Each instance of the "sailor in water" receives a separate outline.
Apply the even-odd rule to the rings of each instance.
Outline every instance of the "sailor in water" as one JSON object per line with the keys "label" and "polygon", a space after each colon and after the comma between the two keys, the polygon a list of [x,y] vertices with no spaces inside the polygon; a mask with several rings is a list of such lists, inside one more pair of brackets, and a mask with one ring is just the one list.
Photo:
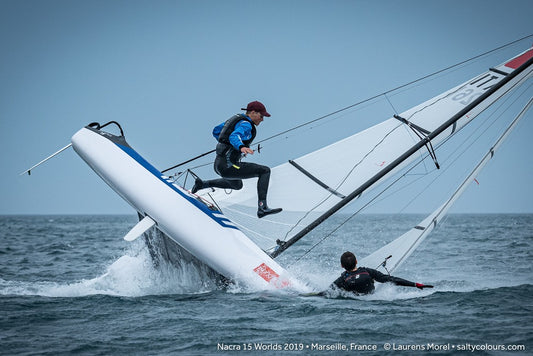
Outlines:
{"label": "sailor in water", "polygon": [[333,282],[332,287],[333,288],[337,287],[344,290],[353,292],[359,295],[372,293],[375,289],[374,284],[374,280],[382,283],[389,282],[402,286],[415,287],[420,289],[427,288],[433,288],[433,286],[416,283],[400,278],[384,274],[374,269],[363,267],[357,268],[357,261],[355,255],[351,252],[345,252],[341,257],[341,265],[345,270],[340,277]]}
{"label": "sailor in water", "polygon": [[214,171],[223,178],[206,181],[197,178],[191,191],[193,194],[201,189],[213,187],[238,190],[243,187],[242,179],[258,177],[257,187],[258,197],[258,207],[257,216],[261,218],[269,214],[273,214],[281,212],[281,208],[270,209],[267,205],[266,200],[270,176],[270,167],[252,163],[241,162],[241,156],[254,153],[250,146],[256,135],[256,127],[262,122],[264,117],[270,117],[271,116],[266,110],[265,106],[259,101],[253,101],[248,104],[246,109],[246,114],[238,114],[217,126],[213,130],[213,136],[217,139],[218,143],[216,147],[216,158],[214,164]]}

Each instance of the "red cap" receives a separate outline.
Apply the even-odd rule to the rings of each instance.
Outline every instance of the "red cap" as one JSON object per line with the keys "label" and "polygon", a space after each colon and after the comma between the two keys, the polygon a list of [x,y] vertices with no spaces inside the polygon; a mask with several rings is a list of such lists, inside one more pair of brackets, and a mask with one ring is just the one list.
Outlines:
{"label": "red cap", "polygon": [[247,112],[251,111],[255,111],[266,117],[270,117],[271,116],[267,111],[265,107],[261,102],[257,101],[253,101],[248,104],[246,108],[241,108],[241,110],[246,110]]}

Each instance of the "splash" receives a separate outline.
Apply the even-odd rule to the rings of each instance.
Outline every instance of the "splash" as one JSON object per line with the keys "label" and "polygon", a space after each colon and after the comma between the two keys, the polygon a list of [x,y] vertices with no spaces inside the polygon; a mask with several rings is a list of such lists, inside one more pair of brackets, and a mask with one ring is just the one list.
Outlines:
{"label": "splash", "polygon": [[94,295],[103,295],[136,297],[148,295],[179,294],[192,294],[209,292],[217,288],[216,282],[205,273],[202,268],[191,263],[183,263],[180,269],[162,261],[155,267],[147,249],[142,247],[140,250],[132,249],[110,264],[104,274],[91,279],[86,279],[70,283],[61,283],[49,281],[28,282],[18,281],[7,281],[0,278],[0,295],[36,295],[50,297],[80,297]]}

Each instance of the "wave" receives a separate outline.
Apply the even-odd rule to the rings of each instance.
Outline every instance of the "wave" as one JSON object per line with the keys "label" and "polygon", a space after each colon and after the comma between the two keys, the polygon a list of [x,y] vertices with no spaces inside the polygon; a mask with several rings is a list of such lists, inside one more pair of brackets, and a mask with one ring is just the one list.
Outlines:
{"label": "wave", "polygon": [[[145,242],[139,241],[130,246],[128,251],[105,267],[105,273],[93,278],[69,282],[47,281],[21,281],[0,279],[0,295],[11,295],[57,297],[81,297],[93,295],[104,295],[130,297],[138,297],[152,295],[191,295],[208,293],[222,289],[220,283],[202,267],[192,262],[181,262],[178,268],[162,259],[160,259],[156,268]],[[420,290],[387,284],[376,283],[376,293],[355,299],[392,301],[426,297],[442,292],[464,293],[501,288],[507,288],[527,284],[528,280],[498,280],[483,278],[479,275],[471,280],[455,280],[453,275],[446,275],[446,271],[435,271],[434,276],[443,274],[448,278],[439,280],[429,279],[436,288]],[[310,289],[303,291],[280,291],[284,294],[295,294],[308,292],[312,290],[318,291],[326,289],[331,282],[334,269],[330,266],[323,266],[318,273],[316,268],[306,264],[292,267],[290,271]],[[260,292],[238,285],[232,285],[223,289],[228,293],[253,293]],[[329,298],[354,298],[352,293],[328,293]]]}
{"label": "wave", "polygon": [[302,296],[323,296],[329,299],[351,299],[371,301],[391,301],[415,299],[419,298],[436,297],[444,295],[464,295],[460,298],[467,298],[467,295],[481,295],[495,293],[511,293],[512,295],[521,294],[525,291],[530,295],[533,285],[528,283],[507,285],[489,286],[480,287],[471,285],[464,281],[447,281],[439,283],[435,288],[420,290],[416,288],[399,286],[389,283],[380,284],[376,282],[376,288],[374,293],[367,295],[356,295],[351,292],[336,289],[327,290],[324,292],[320,292],[303,294]]}
{"label": "wave", "polygon": [[33,295],[49,297],[81,297],[93,295],[104,295],[134,297],[150,295],[175,294],[193,294],[209,292],[217,288],[216,283],[199,268],[193,264],[183,264],[181,270],[161,261],[156,268],[146,248],[136,252],[132,250],[129,254],[122,256],[108,266],[106,272],[98,277],[67,283],[48,281],[38,281],[34,282],[22,281],[8,281],[0,278],[0,295]]}

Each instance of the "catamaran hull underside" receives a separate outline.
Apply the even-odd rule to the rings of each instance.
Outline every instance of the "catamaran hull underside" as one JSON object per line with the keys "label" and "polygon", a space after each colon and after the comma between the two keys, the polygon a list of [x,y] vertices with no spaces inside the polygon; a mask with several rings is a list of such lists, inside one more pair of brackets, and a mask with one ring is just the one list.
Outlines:
{"label": "catamaran hull underside", "polygon": [[254,288],[278,288],[293,285],[297,282],[289,279],[288,273],[242,233],[235,225],[220,212],[211,209],[187,191],[174,184],[151,165],[129,146],[123,136],[117,136],[89,127],[84,127],[72,137],[73,148],[86,163],[114,190],[124,199],[142,216],[148,216],[155,222],[158,229],[180,246],[221,275],[237,283]]}

